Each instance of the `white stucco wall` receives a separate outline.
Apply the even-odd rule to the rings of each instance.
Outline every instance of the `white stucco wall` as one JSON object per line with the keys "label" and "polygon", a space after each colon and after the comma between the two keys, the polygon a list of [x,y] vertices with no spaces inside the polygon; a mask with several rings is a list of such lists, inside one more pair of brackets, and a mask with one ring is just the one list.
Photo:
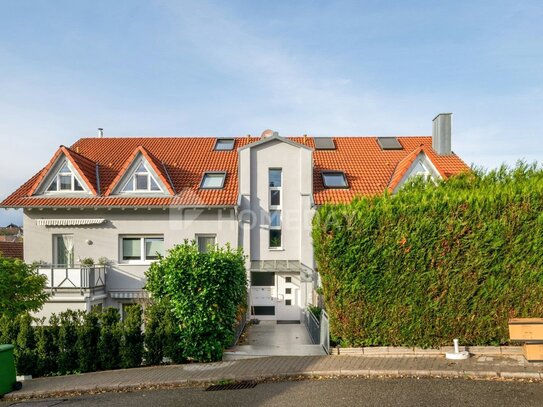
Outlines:
{"label": "white stucco wall", "polygon": [[[128,291],[141,289],[144,284],[144,274],[149,265],[135,265],[123,263],[120,259],[120,235],[164,235],[164,243],[166,250],[187,239],[192,241],[197,234],[215,234],[217,243],[222,246],[229,242],[233,248],[238,247],[238,223],[233,209],[228,208],[222,209],[147,209],[114,209],[110,210],[78,209],[67,210],[63,209],[25,210],[23,220],[25,233],[24,248],[26,262],[41,261],[48,263],[53,262],[53,234],[74,234],[74,254],[75,260],[90,257],[96,261],[101,257],[105,257],[112,261],[112,266],[107,275],[107,291]],[[36,219],[83,219],[85,218],[102,218],[107,220],[102,225],[90,226],[55,227],[37,226]],[[93,244],[88,244],[88,239]]]}

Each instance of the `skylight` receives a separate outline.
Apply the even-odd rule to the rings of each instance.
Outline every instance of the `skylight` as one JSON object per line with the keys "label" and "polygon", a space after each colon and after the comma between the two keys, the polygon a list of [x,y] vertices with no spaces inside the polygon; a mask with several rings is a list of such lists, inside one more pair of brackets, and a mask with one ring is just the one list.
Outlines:
{"label": "skylight", "polygon": [[334,150],[337,148],[333,139],[328,137],[316,137],[315,139],[314,137],[315,149],[318,150]]}
{"label": "skylight", "polygon": [[234,146],[234,139],[217,139],[215,144],[215,148],[213,148],[217,151],[229,151],[233,150]]}
{"label": "skylight", "polygon": [[224,185],[226,174],[225,172],[205,172],[200,187],[202,189],[223,189]]}
{"label": "skylight", "polygon": [[323,172],[322,174],[324,186],[327,188],[348,188],[346,177],[344,173],[340,171],[330,171],[328,172]]}
{"label": "skylight", "polygon": [[382,150],[402,150],[403,148],[399,141],[394,137],[379,137],[378,136],[377,141],[380,146]]}

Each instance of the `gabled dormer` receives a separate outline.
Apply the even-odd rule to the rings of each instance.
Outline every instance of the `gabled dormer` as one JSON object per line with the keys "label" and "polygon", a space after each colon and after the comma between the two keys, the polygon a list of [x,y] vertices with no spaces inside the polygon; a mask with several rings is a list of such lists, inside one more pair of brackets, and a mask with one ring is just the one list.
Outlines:
{"label": "gabled dormer", "polygon": [[106,192],[105,196],[114,195],[138,195],[142,194],[157,195],[175,195],[170,178],[165,165],[144,148],[139,145],[132,154],[126,161]]}
{"label": "gabled dormer", "polygon": [[397,192],[410,178],[417,177],[423,177],[428,179],[437,180],[447,178],[432,161],[430,157],[426,152],[424,146],[421,146],[409,154],[402,160],[398,163],[389,183],[389,191],[393,193]]}
{"label": "gabled dormer", "polygon": [[48,164],[42,171],[40,175],[28,193],[27,196],[40,195],[97,195],[99,188],[97,184],[97,175],[98,171],[96,163],[64,146],[60,147]]}

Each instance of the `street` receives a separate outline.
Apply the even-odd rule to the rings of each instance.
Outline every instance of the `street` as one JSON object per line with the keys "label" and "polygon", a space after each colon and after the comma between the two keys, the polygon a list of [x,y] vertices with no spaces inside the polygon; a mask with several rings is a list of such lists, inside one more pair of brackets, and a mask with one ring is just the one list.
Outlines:
{"label": "street", "polygon": [[207,391],[203,387],[117,393],[107,393],[95,395],[87,395],[61,399],[33,400],[26,402],[0,402],[0,407],[13,406],[19,407],[80,406],[128,406],[132,405],[147,406],[275,406],[335,406],[433,406],[543,406],[543,387],[542,383],[449,379],[418,379],[414,378],[386,379],[340,378],[334,379],[261,383],[254,388],[237,390]]}

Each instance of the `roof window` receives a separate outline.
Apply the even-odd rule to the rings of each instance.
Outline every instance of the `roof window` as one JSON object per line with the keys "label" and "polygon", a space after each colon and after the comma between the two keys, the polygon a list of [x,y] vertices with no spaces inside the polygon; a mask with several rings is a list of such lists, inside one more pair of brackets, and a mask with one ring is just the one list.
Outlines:
{"label": "roof window", "polygon": [[322,172],[323,181],[325,188],[348,188],[347,180],[344,172],[338,171],[329,171],[325,172]]}
{"label": "roof window", "polygon": [[226,174],[225,172],[205,172],[200,185],[200,189],[223,189],[224,185]]}
{"label": "roof window", "polygon": [[217,139],[215,145],[214,150],[217,151],[229,151],[233,150],[234,146],[234,139]]}
{"label": "roof window", "polygon": [[382,150],[403,150],[403,147],[397,139],[398,138],[392,137],[379,137],[378,136],[377,141],[380,146]]}
{"label": "roof window", "polygon": [[315,149],[318,150],[334,150],[337,148],[333,139],[329,137],[316,137],[315,139],[314,137]]}

